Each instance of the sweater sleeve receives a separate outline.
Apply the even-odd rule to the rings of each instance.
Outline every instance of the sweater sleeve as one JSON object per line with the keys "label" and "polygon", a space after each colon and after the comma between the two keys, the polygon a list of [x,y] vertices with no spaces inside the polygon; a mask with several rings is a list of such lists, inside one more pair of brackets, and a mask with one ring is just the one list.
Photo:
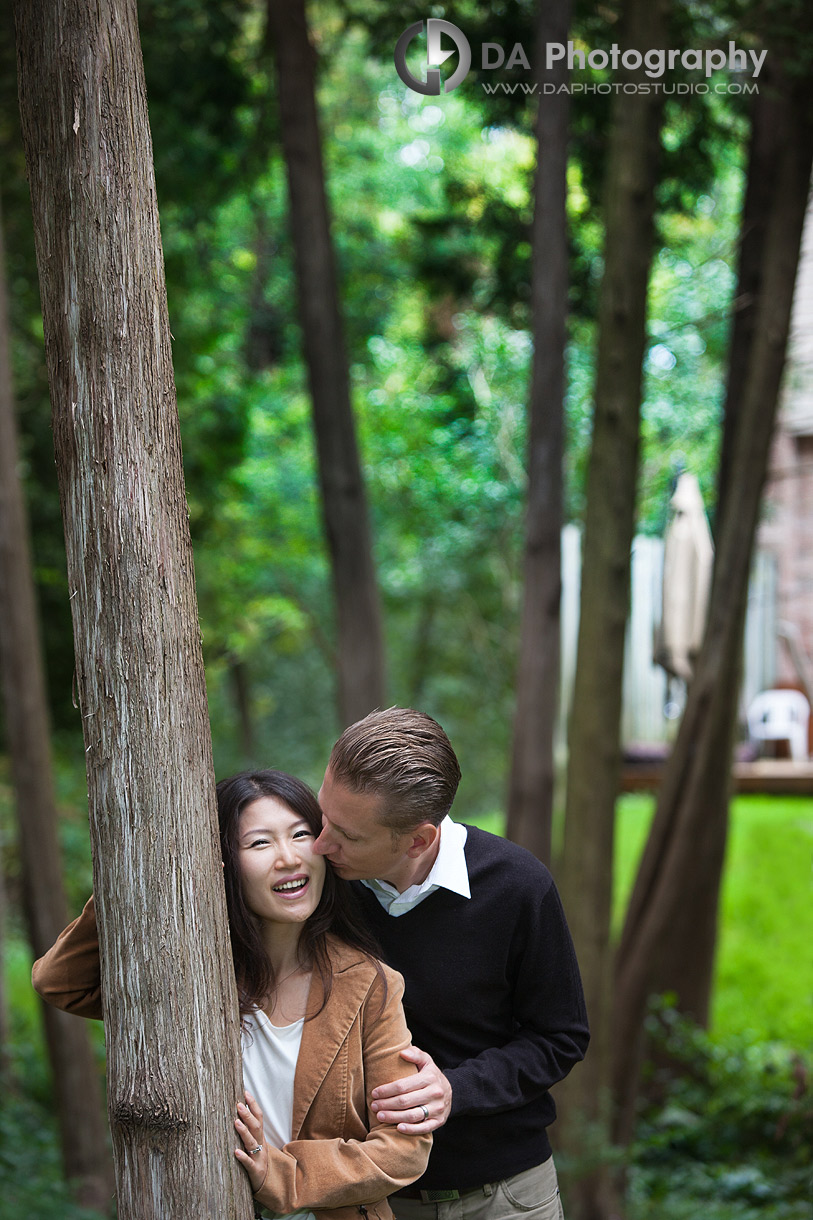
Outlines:
{"label": "sweater sleeve", "polygon": [[419,1178],[426,1169],[432,1142],[431,1136],[410,1136],[380,1122],[370,1107],[372,1091],[379,1085],[389,1082],[415,1069],[400,1058],[399,1052],[411,1044],[402,1006],[403,982],[400,976],[388,970],[387,1005],[380,1011],[381,984],[377,978],[366,998],[361,1015],[363,1064],[368,1133],[365,1139],[298,1139],[287,1143],[282,1150],[268,1148],[269,1164],[265,1182],[255,1196],[264,1205],[280,1213],[375,1203]]}
{"label": "sweater sleeve", "polygon": [[515,923],[512,990],[515,1035],[502,1046],[490,1048],[444,1072],[452,1087],[451,1115],[486,1115],[519,1108],[539,1096],[564,1077],[585,1054],[589,1040],[588,1022],[578,965],[559,896],[552,881],[541,899],[532,894]]}
{"label": "sweater sleeve", "polygon": [[95,913],[94,899],[92,894],[82,912],[62,933],[48,952],[34,963],[32,974],[32,986],[47,1003],[70,1013],[89,1018],[102,1019],[101,980],[98,934]]}

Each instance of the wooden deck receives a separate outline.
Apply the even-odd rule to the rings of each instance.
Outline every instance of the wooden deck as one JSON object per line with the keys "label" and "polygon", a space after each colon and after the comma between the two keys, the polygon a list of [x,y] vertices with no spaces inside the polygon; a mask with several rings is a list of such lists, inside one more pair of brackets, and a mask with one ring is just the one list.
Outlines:
{"label": "wooden deck", "polygon": [[[734,789],[736,793],[750,793],[800,795],[813,795],[813,760],[805,762],[795,762],[783,759],[764,759],[751,762],[735,762],[733,767]],[[625,764],[622,773],[621,791],[625,792],[654,791],[658,788],[665,764],[658,762],[634,764]]]}

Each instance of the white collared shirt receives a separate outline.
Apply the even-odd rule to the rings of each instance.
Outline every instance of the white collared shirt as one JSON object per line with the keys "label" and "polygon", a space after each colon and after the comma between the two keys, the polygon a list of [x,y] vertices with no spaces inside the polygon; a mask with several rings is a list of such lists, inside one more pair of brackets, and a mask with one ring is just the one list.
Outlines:
{"label": "white collared shirt", "polygon": [[445,888],[468,899],[471,895],[464,848],[467,836],[467,828],[455,822],[447,815],[440,824],[440,844],[437,856],[427,878],[421,883],[413,885],[400,894],[390,883],[376,879],[362,882],[371,889],[382,906],[393,917],[397,917],[411,910],[437,889]]}

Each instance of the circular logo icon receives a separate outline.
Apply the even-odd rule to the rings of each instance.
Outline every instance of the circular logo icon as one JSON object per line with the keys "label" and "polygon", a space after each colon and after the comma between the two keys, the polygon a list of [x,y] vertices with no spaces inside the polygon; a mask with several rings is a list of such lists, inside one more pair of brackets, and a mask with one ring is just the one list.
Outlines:
{"label": "circular logo icon", "polygon": [[[396,44],[394,58],[397,73],[405,85],[417,93],[430,96],[437,96],[444,92],[450,92],[464,80],[471,66],[471,47],[465,35],[452,23],[438,18],[429,18],[426,22],[418,21],[404,31]],[[426,82],[418,79],[408,70],[406,62],[407,51],[412,41],[423,32],[425,23],[427,34],[427,61]],[[441,34],[446,34],[455,44],[459,58],[459,63],[456,69],[444,82],[438,68],[455,50],[441,50]]]}

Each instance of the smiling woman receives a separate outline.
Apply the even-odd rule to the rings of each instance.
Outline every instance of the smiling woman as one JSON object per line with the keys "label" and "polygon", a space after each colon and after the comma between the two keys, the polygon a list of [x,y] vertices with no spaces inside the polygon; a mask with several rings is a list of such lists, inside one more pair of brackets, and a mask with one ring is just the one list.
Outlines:
{"label": "smiling woman", "polygon": [[[366,1108],[376,1079],[393,1078],[402,1071],[398,1053],[409,1042],[400,1003],[403,981],[373,958],[371,937],[357,920],[349,888],[313,848],[322,827],[322,814],[313,792],[298,779],[276,770],[239,775],[218,785],[218,805],[228,908],[243,1027],[243,1062],[247,1105],[239,1105],[236,1129],[244,1145],[235,1154],[249,1175],[257,1199],[276,1212],[305,1212],[338,1198],[342,1178],[354,1177],[342,1202],[377,1207],[385,1217],[389,1207],[375,1192],[391,1193],[400,1172],[413,1180],[428,1158],[428,1145],[393,1142],[393,1128],[382,1126]],[[349,1097],[343,1131],[336,1130],[335,1096]],[[347,1054],[336,1055],[337,1041],[347,1043]],[[391,1034],[402,1033],[394,1047]]]}

